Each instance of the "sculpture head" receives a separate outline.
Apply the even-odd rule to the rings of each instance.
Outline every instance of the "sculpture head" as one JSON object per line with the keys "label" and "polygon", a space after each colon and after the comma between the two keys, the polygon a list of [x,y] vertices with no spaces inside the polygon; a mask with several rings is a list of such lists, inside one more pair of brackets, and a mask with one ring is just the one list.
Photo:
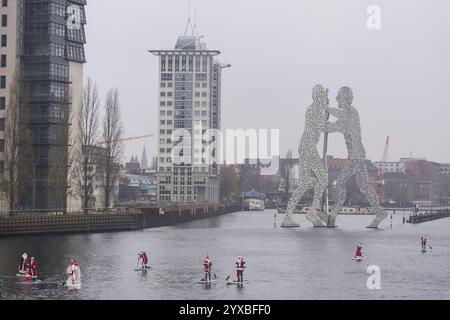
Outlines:
{"label": "sculpture head", "polygon": [[342,87],[339,91],[337,98],[336,97],[338,104],[339,108],[350,107],[353,101],[353,92],[351,88],[349,87]]}
{"label": "sculpture head", "polygon": [[322,85],[318,84],[320,85],[316,85],[313,89],[312,95],[313,99],[314,102],[320,104],[324,104],[328,105],[329,104],[328,91],[330,91],[322,86]]}

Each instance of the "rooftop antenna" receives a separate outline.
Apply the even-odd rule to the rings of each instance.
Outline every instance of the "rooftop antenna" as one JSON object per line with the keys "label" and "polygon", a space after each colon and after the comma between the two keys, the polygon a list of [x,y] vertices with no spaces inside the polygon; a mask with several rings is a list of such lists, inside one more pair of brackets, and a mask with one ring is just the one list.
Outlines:
{"label": "rooftop antenna", "polygon": [[185,31],[184,36],[186,36],[189,28],[190,26],[192,33],[194,33],[194,31],[191,19],[191,2],[192,1],[188,0],[188,20]]}
{"label": "rooftop antenna", "polygon": [[194,20],[194,24],[192,32],[193,37],[194,36],[198,36],[197,27],[197,9],[195,8]]}

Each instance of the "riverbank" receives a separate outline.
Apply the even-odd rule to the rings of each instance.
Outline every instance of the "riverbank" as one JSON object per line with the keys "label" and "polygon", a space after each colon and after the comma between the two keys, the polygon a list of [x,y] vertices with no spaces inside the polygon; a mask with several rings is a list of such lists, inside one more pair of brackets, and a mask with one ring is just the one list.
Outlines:
{"label": "riverbank", "polygon": [[73,213],[62,215],[30,215],[10,217],[0,217],[0,237],[20,236],[27,235],[62,234],[67,233],[96,233],[139,230],[172,225],[185,222],[213,217],[240,211],[241,207],[237,205],[198,205],[194,206],[174,207],[164,208],[160,207],[138,208],[130,208],[121,210],[117,212],[88,213],[90,214]]}

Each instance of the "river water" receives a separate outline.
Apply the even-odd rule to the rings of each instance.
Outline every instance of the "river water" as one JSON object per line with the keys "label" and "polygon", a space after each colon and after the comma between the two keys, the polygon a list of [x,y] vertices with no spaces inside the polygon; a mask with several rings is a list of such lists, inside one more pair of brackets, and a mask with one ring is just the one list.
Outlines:
{"label": "river water", "polygon": [[[450,219],[443,219],[417,225],[402,224],[403,214],[394,215],[392,230],[389,218],[380,226],[381,230],[366,229],[373,216],[342,216],[337,219],[338,229],[313,229],[302,214],[294,216],[303,227],[294,229],[286,229],[278,227],[283,216],[278,216],[274,222],[275,211],[263,212],[242,212],[204,220],[191,222],[175,226],[131,232],[50,236],[36,236],[0,239],[0,278],[4,283],[2,299],[143,299],[161,300],[172,299],[237,299],[271,299],[280,300],[303,299],[450,299]],[[38,271],[44,282],[38,285],[20,285],[14,277],[20,256],[24,251],[38,260]],[[82,272],[83,285],[81,290],[70,291],[60,285],[66,279],[65,270],[73,256],[79,260]],[[226,286],[224,278],[233,272],[234,262],[238,254],[244,256],[247,262],[245,278],[251,282],[242,287]],[[195,283],[202,278],[202,261],[207,253],[212,258],[216,273],[220,280],[216,285],[206,286]],[[371,290],[367,289],[367,266],[378,265],[381,271],[381,290]],[[147,272],[135,272],[137,256],[139,250],[147,250],[153,268]],[[357,242],[363,242],[363,252],[368,259],[361,262],[352,261]],[[426,233],[433,248],[426,253],[421,253],[419,237]]]}

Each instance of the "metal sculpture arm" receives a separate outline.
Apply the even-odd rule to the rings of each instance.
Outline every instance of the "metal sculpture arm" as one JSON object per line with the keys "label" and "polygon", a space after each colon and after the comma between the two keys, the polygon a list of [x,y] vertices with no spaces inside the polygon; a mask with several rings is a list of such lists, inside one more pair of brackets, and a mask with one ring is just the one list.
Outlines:
{"label": "metal sculpture arm", "polygon": [[344,131],[344,121],[343,121],[339,119],[335,122],[327,122],[327,133],[336,133],[334,132],[343,133]]}

